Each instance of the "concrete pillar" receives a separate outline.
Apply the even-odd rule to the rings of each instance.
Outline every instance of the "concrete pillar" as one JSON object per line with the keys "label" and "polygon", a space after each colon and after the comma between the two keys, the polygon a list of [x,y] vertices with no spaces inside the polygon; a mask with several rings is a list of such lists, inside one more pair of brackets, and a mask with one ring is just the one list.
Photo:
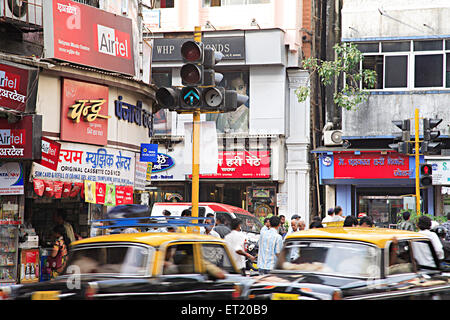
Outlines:
{"label": "concrete pillar", "polygon": [[310,190],[309,182],[310,166],[308,162],[308,156],[310,140],[309,136],[310,130],[310,115],[309,100],[299,103],[295,91],[299,85],[308,85],[309,76],[308,72],[303,70],[294,69],[287,71],[289,84],[289,96],[287,108],[288,122],[287,126],[286,141],[287,160],[286,165],[286,188],[288,195],[288,200],[286,214],[287,219],[296,214],[300,215],[308,226],[310,222]]}

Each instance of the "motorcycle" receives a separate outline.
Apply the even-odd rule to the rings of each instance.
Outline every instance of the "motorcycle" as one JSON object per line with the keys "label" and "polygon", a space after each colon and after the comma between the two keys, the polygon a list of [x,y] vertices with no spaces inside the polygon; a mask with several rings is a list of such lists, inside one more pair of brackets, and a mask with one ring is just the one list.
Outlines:
{"label": "motorcycle", "polygon": [[[244,246],[245,251],[255,257],[257,257],[258,253],[258,242],[254,240],[250,239],[247,239]],[[258,271],[257,264],[257,260],[256,258],[254,262],[248,258],[246,258],[246,269],[252,271]]]}

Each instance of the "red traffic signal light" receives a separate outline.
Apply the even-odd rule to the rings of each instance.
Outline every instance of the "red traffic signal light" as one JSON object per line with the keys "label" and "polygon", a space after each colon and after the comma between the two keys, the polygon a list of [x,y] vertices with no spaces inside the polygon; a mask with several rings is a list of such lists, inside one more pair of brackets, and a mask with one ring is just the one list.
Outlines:
{"label": "red traffic signal light", "polygon": [[420,184],[425,187],[433,185],[432,184],[432,165],[428,164],[422,164],[420,167],[420,173],[422,177],[420,179]]}
{"label": "red traffic signal light", "polygon": [[432,173],[432,166],[428,164],[425,164],[421,166],[421,174],[424,175],[431,175]]}
{"label": "red traffic signal light", "polygon": [[181,75],[183,85],[197,85],[201,84],[202,76],[202,68],[194,64],[189,63],[184,65],[183,65],[180,71],[180,77]]}
{"label": "red traffic signal light", "polygon": [[181,50],[181,54],[184,61],[184,62],[199,63],[203,63],[203,45],[202,43],[198,43],[194,41],[187,41],[182,44]]}

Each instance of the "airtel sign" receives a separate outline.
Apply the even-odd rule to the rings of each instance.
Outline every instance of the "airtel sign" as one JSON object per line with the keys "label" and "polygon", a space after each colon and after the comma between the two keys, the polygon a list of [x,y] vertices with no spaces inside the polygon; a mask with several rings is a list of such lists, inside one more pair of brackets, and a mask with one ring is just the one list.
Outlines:
{"label": "airtel sign", "polygon": [[44,45],[47,58],[53,58],[97,68],[129,75],[135,75],[132,33],[132,19],[110,13],[81,3],[67,0],[50,0],[44,2]]}

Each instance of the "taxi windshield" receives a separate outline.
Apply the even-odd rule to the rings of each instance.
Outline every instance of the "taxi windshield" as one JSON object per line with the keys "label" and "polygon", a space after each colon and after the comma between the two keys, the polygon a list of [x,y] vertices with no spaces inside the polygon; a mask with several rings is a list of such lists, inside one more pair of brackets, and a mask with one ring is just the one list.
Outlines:
{"label": "taxi windshield", "polygon": [[378,248],[369,245],[358,243],[352,243],[332,241],[325,241],[304,240],[300,241],[292,241],[288,242],[282,251],[276,265],[276,269],[292,271],[326,273],[337,275],[356,277],[379,277],[379,271]]}
{"label": "taxi windshield", "polygon": [[67,263],[63,274],[101,274],[131,276],[145,276],[149,270],[148,265],[153,253],[152,249],[147,247],[135,245],[122,244],[120,245],[103,245],[84,247],[74,247],[69,254]]}

